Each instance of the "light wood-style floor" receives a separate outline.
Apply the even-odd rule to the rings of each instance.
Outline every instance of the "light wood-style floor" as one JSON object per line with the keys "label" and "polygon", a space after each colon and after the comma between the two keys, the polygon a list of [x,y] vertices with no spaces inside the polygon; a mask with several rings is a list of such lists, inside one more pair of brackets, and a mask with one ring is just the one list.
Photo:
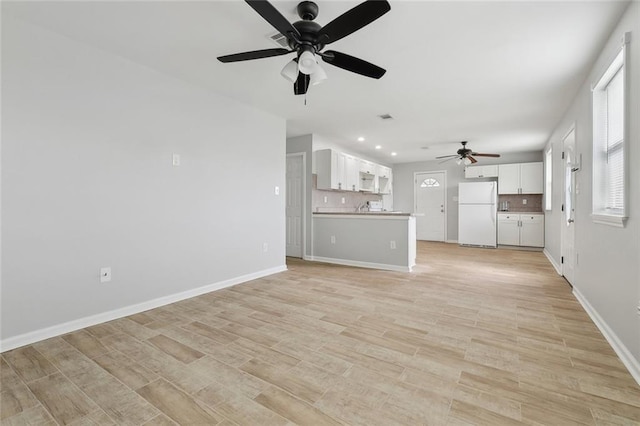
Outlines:
{"label": "light wood-style floor", "polygon": [[640,424],[640,389],[571,293],[569,285],[557,275],[541,252],[463,248],[456,245],[420,242],[418,268],[411,274],[324,265],[289,259],[290,271],[51,339],[1,354],[1,416],[3,425],[23,424],[242,425],[470,425],[530,424],[541,425]]}

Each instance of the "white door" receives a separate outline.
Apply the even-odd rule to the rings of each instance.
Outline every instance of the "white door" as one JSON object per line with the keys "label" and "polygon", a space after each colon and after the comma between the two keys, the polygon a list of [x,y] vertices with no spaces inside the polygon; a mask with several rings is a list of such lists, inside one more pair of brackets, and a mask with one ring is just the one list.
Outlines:
{"label": "white door", "polygon": [[445,172],[416,173],[415,188],[416,235],[418,240],[445,241],[446,209],[446,187]]}
{"label": "white door", "polygon": [[562,215],[563,221],[561,237],[562,237],[561,248],[561,260],[562,274],[572,286],[574,282],[575,262],[575,199],[575,174],[572,169],[576,163],[576,150],[575,129],[572,129],[565,137],[563,141],[563,162],[564,174],[563,209]]}
{"label": "white door", "polygon": [[286,161],[286,256],[302,258],[302,242],[303,244],[302,232],[304,176],[303,171],[303,155],[288,155]]}

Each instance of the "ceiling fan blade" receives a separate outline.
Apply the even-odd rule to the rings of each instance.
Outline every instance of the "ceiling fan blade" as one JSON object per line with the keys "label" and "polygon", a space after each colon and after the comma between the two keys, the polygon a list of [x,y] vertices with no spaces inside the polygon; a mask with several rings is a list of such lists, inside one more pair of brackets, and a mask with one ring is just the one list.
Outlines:
{"label": "ceiling fan blade", "polygon": [[264,58],[284,55],[293,52],[293,51],[282,48],[274,48],[270,49],[266,49],[246,52],[221,56],[216,59],[224,63],[234,62]]}
{"label": "ceiling fan blade", "polygon": [[322,28],[318,34],[319,40],[326,44],[334,42],[358,30],[374,21],[389,11],[390,7],[389,3],[385,0],[367,0],[334,19]]}
{"label": "ceiling fan blade", "polygon": [[458,157],[459,155],[457,154],[453,154],[455,155],[448,155],[435,157],[436,159],[449,158]]}
{"label": "ceiling fan blade", "polygon": [[479,153],[473,152],[472,155],[477,156],[490,157],[499,158],[500,156],[500,154],[493,154]]}
{"label": "ceiling fan blade", "polygon": [[439,162],[439,164],[441,164],[454,159],[455,157],[459,157],[456,155],[454,156],[437,157],[435,158],[437,159],[442,158],[449,157]]}
{"label": "ceiling fan blade", "polygon": [[471,164],[477,163],[477,160],[470,155],[467,155],[466,159],[467,157],[471,162]]}
{"label": "ceiling fan blade", "polygon": [[361,59],[336,51],[327,51],[321,54],[323,59],[327,63],[346,70],[365,76],[376,79],[381,78],[386,72],[386,70],[382,68]]}
{"label": "ceiling fan blade", "polygon": [[251,7],[270,24],[283,35],[288,39],[299,39],[300,35],[298,31],[272,4],[265,0],[245,0],[247,4]]}
{"label": "ceiling fan blade", "polygon": [[301,72],[299,72],[298,77],[295,83],[294,84],[294,94],[297,95],[301,95],[306,94],[310,84],[310,75],[304,74]]}

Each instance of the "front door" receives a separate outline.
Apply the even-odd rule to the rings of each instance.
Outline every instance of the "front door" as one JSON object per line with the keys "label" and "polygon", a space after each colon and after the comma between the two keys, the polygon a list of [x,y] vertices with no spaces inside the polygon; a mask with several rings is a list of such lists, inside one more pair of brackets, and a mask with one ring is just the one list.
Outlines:
{"label": "front door", "polygon": [[416,235],[418,240],[440,241],[445,241],[446,207],[446,172],[424,172],[422,173],[416,173],[415,186],[415,202],[416,228]]}
{"label": "front door", "polygon": [[302,239],[303,195],[303,155],[288,155],[286,161],[286,256],[302,258]]}
{"label": "front door", "polygon": [[576,164],[576,148],[575,129],[572,129],[563,140],[563,165],[564,185],[563,189],[562,234],[561,250],[562,262],[561,267],[563,275],[572,286],[574,282],[575,264],[576,257],[575,250],[575,208],[576,204],[575,189],[575,175],[574,168]]}

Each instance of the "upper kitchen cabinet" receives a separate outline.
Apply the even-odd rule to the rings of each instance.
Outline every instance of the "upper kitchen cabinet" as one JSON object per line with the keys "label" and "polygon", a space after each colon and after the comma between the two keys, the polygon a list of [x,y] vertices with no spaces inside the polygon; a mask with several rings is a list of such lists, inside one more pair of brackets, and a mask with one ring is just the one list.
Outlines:
{"label": "upper kitchen cabinet", "polygon": [[465,167],[465,178],[469,179],[470,178],[479,178],[498,177],[498,165],[484,165],[482,166],[469,166]]}
{"label": "upper kitchen cabinet", "polygon": [[360,191],[369,192],[376,192],[376,184],[377,166],[376,164],[366,160],[360,160],[359,179],[359,185]]}
{"label": "upper kitchen cabinet", "polygon": [[329,189],[351,191],[359,191],[360,160],[353,156],[329,149],[316,151],[314,154],[316,159],[317,185],[317,189]]}
{"label": "upper kitchen cabinet", "polygon": [[504,164],[498,165],[498,194],[543,194],[543,162],[535,162],[533,163]]}
{"label": "upper kitchen cabinet", "polygon": [[380,194],[390,194],[392,191],[392,169],[386,166],[378,165],[377,172],[377,177],[378,187],[376,192]]}

